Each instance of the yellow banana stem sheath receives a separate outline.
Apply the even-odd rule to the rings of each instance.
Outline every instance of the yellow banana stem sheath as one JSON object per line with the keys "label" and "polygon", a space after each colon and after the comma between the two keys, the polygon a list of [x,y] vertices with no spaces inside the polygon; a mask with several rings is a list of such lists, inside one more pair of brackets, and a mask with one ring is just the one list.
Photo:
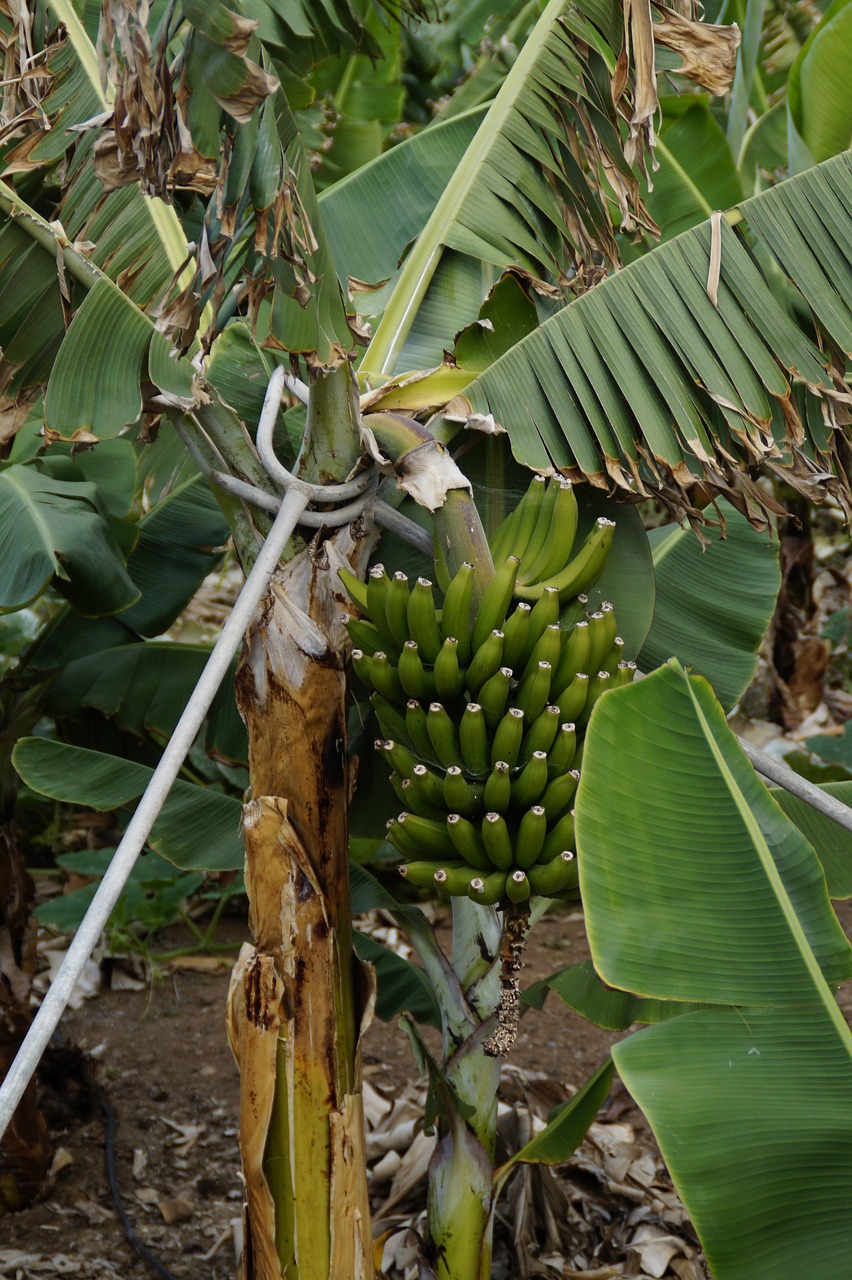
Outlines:
{"label": "yellow banana stem sheath", "polygon": [[509,556],[497,569],[486,590],[474,622],[472,641],[474,654],[495,629],[500,629],[507,616],[512,599],[517,575],[519,562],[517,556]]}
{"label": "yellow banana stem sheath", "polygon": [[487,812],[483,820],[481,830],[484,847],[495,869],[508,871],[512,867],[514,860],[514,849],[510,833],[505,819],[501,814],[494,812]]}
{"label": "yellow banana stem sheath", "polygon": [[464,766],[467,772],[475,777],[483,777],[490,767],[488,730],[482,706],[473,702],[467,704],[459,724],[459,740]]}
{"label": "yellow banana stem sheath", "polygon": [[403,646],[409,638],[409,632],[407,615],[410,592],[407,574],[397,570],[390,579],[385,596],[385,614],[388,627],[397,645]]}
{"label": "yellow banana stem sheath", "polygon": [[511,770],[516,766],[523,739],[525,719],[523,711],[519,708],[512,707],[505,714],[498,725],[493,737],[491,747],[491,757],[494,764],[498,761],[505,761]]}
{"label": "yellow banana stem sheath", "polygon": [[544,808],[539,805],[533,805],[522,815],[515,844],[515,865],[522,869],[530,868],[538,859],[542,853],[547,832],[547,820]]}
{"label": "yellow banana stem sheath", "polygon": [[481,871],[490,871],[492,865],[484,847],[479,826],[475,825],[462,815],[452,812],[446,819],[447,829],[451,843],[461,858],[472,867]]}
{"label": "yellow banana stem sheath", "polygon": [[476,878],[471,882],[469,893],[471,900],[481,905],[497,905],[505,895],[505,888],[507,876],[506,871],[495,871],[486,876]]}
{"label": "yellow banana stem sheath", "polygon": [[504,637],[501,630],[493,629],[486,639],[475,651],[465,674],[465,683],[472,699],[476,698],[484,682],[499,669],[502,664],[503,643]]}
{"label": "yellow banana stem sheath", "polygon": [[508,763],[499,759],[493,767],[485,783],[483,795],[483,804],[486,810],[501,813],[507,812],[511,803],[511,775]]}
{"label": "yellow banana stem sheath", "polygon": [[418,577],[408,597],[407,614],[408,636],[417,642],[423,659],[428,663],[433,663],[440,651],[443,640],[438,621],[432,583],[424,577]]}
{"label": "yellow banana stem sheath", "polygon": [[489,731],[494,731],[505,713],[511,691],[513,674],[512,669],[507,666],[501,666],[480,688],[478,694],[478,702],[482,709],[486,725]]}
{"label": "yellow banana stem sheath", "polygon": [[472,628],[471,614],[474,580],[474,566],[468,562],[464,562],[454,576],[446,589],[440,627],[443,639],[452,636],[457,638],[459,644],[458,655],[460,663],[465,664],[470,660]]}
{"label": "yellow banana stem sheath", "polygon": [[511,792],[512,808],[518,810],[526,809],[539,801],[549,783],[547,757],[546,752],[536,751],[512,783]]}

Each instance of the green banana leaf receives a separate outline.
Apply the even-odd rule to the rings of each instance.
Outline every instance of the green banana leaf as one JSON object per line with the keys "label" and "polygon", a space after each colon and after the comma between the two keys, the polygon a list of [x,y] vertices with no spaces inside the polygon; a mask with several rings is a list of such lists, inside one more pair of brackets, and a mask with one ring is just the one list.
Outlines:
{"label": "green banana leaf", "polygon": [[653,621],[639,658],[640,668],[647,672],[673,656],[710,681],[722,705],[730,710],[749,685],[757,666],[757,650],[772,617],[781,581],[778,540],[755,530],[747,520],[723,501],[718,506],[727,528],[724,541],[719,528],[705,531],[711,543],[704,549],[690,529],[671,524],[649,532],[656,583],[656,602]]}
{"label": "green banana leaf", "polygon": [[116,538],[116,525],[100,500],[98,487],[84,480],[55,478],[35,463],[9,465],[0,471],[0,576],[0,612],[11,612],[33,602],[51,582],[82,614],[90,617],[116,613],[138,601],[140,593],[126,570],[121,546]]}
{"label": "green banana leaf", "polygon": [[[98,752],[42,738],[22,738],[14,749],[12,763],[24,782],[33,790],[64,803],[83,805],[101,811],[132,809],[150,781],[153,770],[140,764]],[[146,843],[170,863],[184,870],[220,871],[242,869],[244,857],[241,821],[242,807],[238,799],[179,779],[172,787]]]}
{"label": "green banana leaf", "polygon": [[595,1025],[611,1031],[625,1031],[635,1024],[654,1024],[696,1009],[714,1007],[705,1004],[643,998],[605,985],[597,975],[592,961],[582,961],[569,966],[527,988],[522,994],[522,1002],[536,1009],[542,1009],[551,990],[570,1008]]}
{"label": "green banana leaf", "polygon": [[649,211],[661,230],[661,239],[665,241],[709,218],[715,209],[725,209],[742,200],[744,194],[729,143],[722,128],[711,111],[708,99],[689,99],[690,105],[683,111],[683,99],[676,99],[680,113],[674,119],[666,109],[669,99],[663,102],[664,124],[657,139],[656,154],[660,168],[653,174],[653,189],[645,200]]}
{"label": "green banana leaf", "polygon": [[[852,833],[817,811],[813,807],[781,788],[772,788],[772,794],[779,805],[816,851],[823,868],[830,896],[835,899],[852,898]],[[819,784],[819,789],[852,808],[852,781]]]}
{"label": "green banana leaf", "polygon": [[849,74],[849,49],[852,42],[852,3],[848,0],[834,0],[804,44],[790,70],[787,87],[788,142],[791,172],[800,172],[849,148],[852,143],[852,85]]}
{"label": "green banana leaf", "polygon": [[[197,891],[203,883],[203,877],[195,871],[176,875],[175,869],[156,854],[148,851],[134,864],[125,886],[109,918],[108,928],[127,932],[140,926],[152,930],[174,922],[184,899]],[[95,882],[59,895],[39,905],[33,913],[40,923],[72,935],[79,926],[98,888]],[[60,855],[56,859],[57,864],[74,875],[101,878],[107,870],[115,849],[101,848]]]}
{"label": "green banana leaf", "polygon": [[848,1273],[848,1207],[852,1184],[852,1037],[831,989],[852,973],[852,950],[833,914],[817,856],[773,801],[744,757],[708,684],[671,663],[635,685],[603,695],[590,722],[576,807],[580,881],[594,966],[607,985],[652,999],[712,1003],[717,1008],[687,1013],[641,1031],[614,1046],[613,1055],[620,1076],[649,1119],[675,1184],[699,1233],[716,1280],[771,1280],[780,1275],[817,1274],[821,1280],[840,1280]]}
{"label": "green banana leaf", "polygon": [[[706,293],[713,233],[705,222],[618,271],[552,317],[475,380],[463,394],[473,413],[490,414],[509,432],[515,457],[530,467],[575,469],[601,485],[614,482],[635,490],[665,492],[664,479],[688,488],[696,474],[729,496],[735,467],[765,457],[788,478],[824,474],[831,461],[832,433],[823,427],[821,414],[800,416],[790,390],[795,378],[818,396],[830,385],[829,359],[780,307],[745,242],[746,231],[777,260],[823,332],[842,350],[852,350],[850,238],[845,233],[852,196],[852,156],[847,153],[740,204],[720,225],[721,260],[718,310]],[[736,495],[738,503],[759,514],[762,502],[759,490],[748,488]],[[797,445],[800,432],[808,450]]]}
{"label": "green banana leaf", "polygon": [[376,1014],[381,1020],[390,1022],[402,1013],[408,1014],[419,1023],[441,1028],[440,1010],[428,978],[423,969],[395,953],[372,937],[355,929],[354,938],[355,951],[361,960],[372,965],[375,970],[377,982]]}

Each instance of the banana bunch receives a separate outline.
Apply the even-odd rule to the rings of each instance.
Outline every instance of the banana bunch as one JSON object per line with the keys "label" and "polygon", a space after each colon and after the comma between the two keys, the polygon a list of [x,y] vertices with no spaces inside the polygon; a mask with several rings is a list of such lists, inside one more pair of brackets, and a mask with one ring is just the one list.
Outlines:
{"label": "banana bunch", "polygon": [[436,887],[483,904],[522,904],[532,895],[569,896],[577,887],[571,802],[577,785],[584,730],[595,701],[606,690],[632,680],[636,664],[624,662],[614,611],[608,602],[587,615],[585,591],[601,577],[612,541],[614,522],[601,519],[572,558],[577,525],[576,500],[569,482],[536,477],[518,507],[497,531],[494,542],[496,573],[472,617],[474,567],[466,562],[447,583],[441,609],[430,581],[372,567],[366,584],[344,569],[339,574],[360,615],[347,617],[355,669],[368,688],[383,737],[376,744],[392,768],[392,784],[404,810],[388,824],[388,838],[407,861],[399,869],[414,885]]}

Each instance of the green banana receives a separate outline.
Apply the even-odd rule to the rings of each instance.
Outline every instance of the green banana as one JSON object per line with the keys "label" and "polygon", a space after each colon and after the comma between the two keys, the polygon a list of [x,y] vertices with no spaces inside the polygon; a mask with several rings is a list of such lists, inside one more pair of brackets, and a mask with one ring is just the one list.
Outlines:
{"label": "green banana", "polygon": [[505,871],[493,871],[487,876],[474,878],[471,882],[469,896],[473,901],[481,905],[497,905],[505,895],[505,890],[507,875]]}
{"label": "green banana", "polygon": [[418,644],[413,640],[407,640],[404,645],[397,669],[398,679],[408,699],[416,699],[421,702],[428,701],[435,696],[436,688],[435,680],[432,672],[427,672],[420,657]]}
{"label": "green banana", "polygon": [[494,812],[488,812],[483,819],[481,829],[483,843],[487,854],[495,869],[508,871],[514,863],[514,852],[511,838],[505,818],[501,814]]}
{"label": "green banana", "polygon": [[394,790],[406,810],[421,817],[439,821],[443,819],[444,813],[443,807],[438,807],[426,800],[422,792],[418,787],[414,779],[405,779],[399,780],[396,774],[398,782],[394,785]]}
{"label": "green banana", "polygon": [[532,723],[525,734],[519,758],[519,763],[524,766],[535,751],[550,752],[558,734],[561,720],[561,714],[558,707],[553,705],[548,705]]}
{"label": "green banana", "polygon": [[358,677],[367,688],[373,688],[372,671],[372,657],[365,653],[360,649],[357,648],[352,650],[351,657],[353,668]]}
{"label": "green banana", "polygon": [[345,566],[338,569],[338,575],[348,595],[361,613],[368,613],[367,591],[366,584]]}
{"label": "green banana", "polygon": [[544,808],[539,805],[533,805],[522,816],[519,824],[515,850],[515,864],[522,869],[528,869],[537,861],[542,852],[547,831],[547,821]]}
{"label": "green banana", "polygon": [[562,720],[578,722],[581,713],[586,703],[590,683],[588,674],[582,671],[577,673],[569,685],[554,697],[552,699],[553,703],[559,707]]}
{"label": "green banana", "polygon": [[472,702],[467,704],[459,723],[459,742],[464,766],[468,773],[474,776],[481,776],[488,770],[490,763],[488,736],[488,730],[484,713],[480,704]]}
{"label": "green banana", "polygon": [[443,642],[436,611],[432,583],[424,577],[418,577],[409,595],[407,605],[407,618],[408,636],[417,642],[423,657],[427,663],[434,663]]}
{"label": "green banana", "polygon": [[537,750],[511,784],[511,800],[513,809],[525,809],[537,803],[547,787],[549,781],[548,774],[547,753]]}
{"label": "green banana", "polygon": [[565,631],[577,622],[585,619],[590,597],[581,591],[573,600],[569,600],[560,610],[560,623]]}
{"label": "green banana", "polygon": [[462,693],[465,683],[465,671],[459,666],[458,653],[458,640],[454,637],[446,637],[440,651],[434,662],[433,673],[435,690],[439,698],[449,702],[456,700]]}
{"label": "green banana", "polygon": [[376,749],[383,751],[393,768],[404,778],[413,778],[416,765],[415,757],[409,749],[402,744],[390,739],[377,740],[375,744]]}
{"label": "green banana", "polygon": [[588,660],[590,648],[590,635],[589,622],[584,619],[577,622],[563,642],[560,658],[554,673],[554,689],[565,689],[579,672],[588,670]]}
{"label": "green banana", "polygon": [[438,870],[434,875],[434,883],[438,888],[452,896],[467,896],[472,880],[478,878],[478,869],[465,865],[454,864]]}
{"label": "green banana", "polygon": [[511,707],[500,721],[494,734],[491,745],[491,762],[505,761],[510,769],[514,768],[517,762],[523,738],[525,717],[521,708]]}
{"label": "green banana", "polygon": [[528,900],[530,893],[530,883],[525,871],[517,868],[506,878],[506,897],[513,903],[517,905]]}
{"label": "green banana", "polygon": [[435,577],[440,591],[445,594],[450,584],[451,580],[442,538],[439,535],[436,528],[433,534],[433,557]]}
{"label": "green banana", "polygon": [[418,861],[422,856],[422,850],[420,846],[411,836],[397,818],[389,820],[387,824],[387,834],[386,838],[406,860]]}
{"label": "green banana", "polygon": [[543,582],[527,586],[516,586],[515,594],[522,600],[537,600],[546,587],[552,586],[558,590],[561,604],[592,587],[603,573],[612,543],[615,526],[614,522],[601,516],[596,522],[577,554],[560,572]]}
{"label": "green banana", "polygon": [[[353,645],[371,655],[380,650],[386,650],[388,643],[386,639],[371,622],[346,615],[344,615],[345,623],[349,635]],[[393,645],[394,657],[398,656],[398,649]]]}
{"label": "green banana", "polygon": [[530,566],[536,563],[547,543],[552,515],[559,487],[550,479],[546,487],[543,499],[540,503],[534,527],[522,557],[523,564],[520,571],[523,575],[523,581],[526,581]]}
{"label": "green banana", "polygon": [[550,522],[544,543],[537,557],[531,562],[526,557],[522,579],[525,583],[531,583],[550,578],[568,563],[576,534],[579,512],[573,486],[569,480],[551,481],[555,491]]}
{"label": "green banana", "polygon": [[402,741],[407,745],[417,748],[410,736],[406,720],[397,708],[377,693],[373,692],[369,699],[384,737]]}
{"label": "green banana", "polygon": [[604,658],[601,664],[601,669],[608,671],[613,677],[622,659],[625,646],[625,643],[622,637],[616,636],[609,652]]}
{"label": "green banana", "polygon": [[544,864],[559,856],[562,851],[572,849],[574,845],[574,811],[570,810],[562,815],[547,831],[539,857],[537,862]]}
{"label": "green banana", "polygon": [[558,730],[554,742],[548,753],[548,768],[550,777],[554,777],[567,772],[572,768],[575,760],[577,745],[576,725],[572,722],[562,722]]}
{"label": "green banana", "polygon": [[496,571],[484,594],[476,615],[472,637],[472,647],[475,654],[495,629],[501,628],[511,603],[518,571],[519,559],[511,554]]}
{"label": "green banana", "polygon": [[539,863],[528,869],[528,876],[531,892],[539,896],[552,896],[577,887],[578,881],[577,863],[572,851],[566,850],[546,863]]}
{"label": "green banana", "polygon": [[416,754],[427,760],[432,760],[434,756],[434,751],[428,732],[426,711],[417,699],[409,699],[406,704],[405,722],[406,728],[406,735],[414,749]]}
{"label": "green banana", "polygon": [[607,637],[608,625],[606,615],[601,611],[596,611],[588,616],[588,625],[590,645],[588,657],[584,667],[591,675],[599,670],[603,664],[603,660],[611,647],[611,642]]}
{"label": "green banana", "polygon": [[612,687],[621,687],[624,685],[632,683],[636,672],[636,662],[620,662],[613,676],[613,683]]}
{"label": "green banana", "polygon": [[525,675],[539,663],[544,662],[550,663],[554,673],[561,659],[564,634],[558,623],[547,625],[535,645],[525,665]]}
{"label": "green banana", "polygon": [[410,637],[407,618],[408,603],[410,594],[407,574],[398,570],[389,581],[385,596],[385,613],[387,625],[397,645],[403,646]]}
{"label": "green banana", "polygon": [[472,698],[476,697],[485,681],[497,671],[502,664],[503,642],[504,638],[502,630],[493,629],[482,644],[476,648],[465,675],[465,682]]}
{"label": "green banana", "polygon": [[493,731],[505,713],[511,688],[513,672],[510,667],[502,666],[482,684],[477,695],[488,730]]}
{"label": "green banana", "polygon": [[507,666],[521,668],[521,658],[526,649],[531,610],[531,606],[525,602],[520,602],[506,620],[502,628],[504,633],[503,654],[503,661]]}
{"label": "green banana", "polygon": [[514,701],[523,712],[528,724],[537,719],[549,702],[552,682],[552,667],[549,661],[540,661],[535,669],[528,672],[515,693]]}
{"label": "green banana", "polygon": [[559,817],[570,802],[576,790],[580,775],[578,770],[572,770],[567,773],[557,776],[550,781],[540,798],[540,803],[545,810],[550,825]]}
{"label": "green banana", "polygon": [[[530,541],[537,526],[540,512],[546,498],[548,485],[545,477],[536,473],[532,479],[524,495],[513,513],[499,528],[497,540],[498,547],[491,552],[496,558],[513,553],[520,559],[526,554]],[[505,525],[510,525],[509,545],[505,549],[499,536]]]}
{"label": "green banana", "polygon": [[406,702],[406,695],[400,680],[397,668],[391,663],[386,654],[380,650],[375,653],[371,660],[371,668],[370,672],[371,682],[376,691],[389,701],[402,703]]}
{"label": "green banana", "polygon": [[366,586],[367,610],[370,620],[390,646],[399,647],[395,638],[388,625],[386,613],[386,597],[390,583],[383,564],[376,564],[369,571]]}
{"label": "green banana", "polygon": [[459,856],[469,865],[479,870],[489,871],[492,865],[485,849],[479,828],[458,813],[450,813],[446,819],[447,829],[450,840]]}
{"label": "green banana", "polygon": [[529,622],[527,630],[527,638],[516,668],[523,671],[529,661],[536,645],[548,626],[559,622],[559,592],[554,588],[549,587],[544,590],[536,601],[529,616]]}
{"label": "green banana", "polygon": [[431,702],[427,714],[427,730],[438,761],[445,769],[451,765],[462,765],[457,727],[441,703]]}
{"label": "green banana", "polygon": [[487,811],[505,813],[510,806],[512,792],[510,768],[506,761],[498,760],[493,767],[485,783],[483,795],[483,803]]}
{"label": "green banana", "polygon": [[464,771],[458,766],[452,765],[447,769],[443,783],[443,798],[447,810],[468,816],[476,811],[480,797],[472,785],[467,780],[464,775]]}
{"label": "green banana", "polygon": [[434,878],[436,873],[445,869],[445,863],[431,861],[412,861],[397,867],[400,874],[411,883],[418,887],[425,888],[430,888],[434,886]]}
{"label": "green banana", "polygon": [[443,791],[443,780],[437,774],[421,763],[416,763],[413,768],[410,777],[412,787],[416,789],[424,801],[439,809],[444,810]]}
{"label": "green banana", "polygon": [[585,706],[577,718],[577,723],[581,727],[587,723],[596,704],[601,695],[611,687],[612,678],[607,670],[601,670],[590,677],[588,694]]}
{"label": "green banana", "polygon": [[469,661],[471,650],[471,608],[473,593],[474,567],[470,562],[464,562],[460,567],[445,590],[445,595],[440,627],[443,639],[452,636],[457,638],[459,646],[458,651],[459,662],[463,665]]}
{"label": "green banana", "polygon": [[613,604],[607,600],[603,600],[600,606],[600,611],[604,613],[607,624],[607,629],[608,647],[614,643],[617,633],[617,622]]}
{"label": "green banana", "polygon": [[445,820],[437,821],[409,812],[403,812],[398,815],[397,822],[411,840],[420,847],[423,854],[447,857],[449,850],[449,843]]}

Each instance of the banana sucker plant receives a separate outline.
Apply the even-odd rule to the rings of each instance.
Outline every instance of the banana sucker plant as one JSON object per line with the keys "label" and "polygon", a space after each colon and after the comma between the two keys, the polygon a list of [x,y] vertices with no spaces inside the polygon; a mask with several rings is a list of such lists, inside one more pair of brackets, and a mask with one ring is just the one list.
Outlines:
{"label": "banana sucker plant", "polygon": [[[133,804],[175,710],[152,692],[168,664],[171,690],[189,689],[196,665],[159,640],[181,608],[161,607],[153,532],[176,517],[181,550],[197,552],[184,586],[229,532],[247,570],[281,496],[257,427],[269,376],[283,363],[295,396],[272,440],[298,481],[330,487],[306,518],[249,637],[235,681],[245,745],[221,705],[199,746],[249,768],[244,844],[253,936],[233,974],[228,1027],[242,1077],[241,1149],[247,1194],[245,1276],[341,1277],[373,1274],[360,1094],[360,1038],[374,1001],[372,972],[353,957],[346,831],[356,765],[346,754],[349,652],[353,643],[405,813],[389,829],[410,878],[452,892],[454,953],[444,957],[422,915],[403,913],[441,1011],[443,1061],[433,1060],[410,1017],[404,1022],[429,1083],[439,1139],[431,1170],[424,1274],[460,1280],[489,1276],[495,1198],[518,1160],[564,1160],[608,1090],[606,1065],[534,1145],[495,1171],[494,1127],[500,1061],[517,1017],[517,964],[526,927],[551,897],[581,889],[593,920],[602,908],[591,891],[602,844],[593,821],[615,801],[603,767],[582,771],[572,843],[577,728],[606,687],[674,652],[740,691],[727,658],[755,647],[771,606],[771,580],[747,627],[710,617],[729,642],[699,653],[665,627],[670,570],[677,588],[700,572],[676,529],[649,548],[636,513],[605,497],[656,498],[679,520],[701,525],[706,497],[732,505],[725,565],[763,564],[754,533],[778,508],[757,467],[848,508],[847,462],[851,161],[842,155],[715,215],[618,270],[628,237],[657,230],[644,198],[658,107],[655,61],[718,96],[733,79],[739,33],[655,2],[508,5],[513,57],[484,59],[428,126],[355,169],[332,131],[325,137],[342,177],[317,196],[306,146],[322,114],[315,87],[332,84],[355,124],[384,121],[363,60],[348,74],[338,60],[393,50],[400,84],[404,30],[352,0],[334,6],[284,3],[56,3],[0,5],[6,59],[0,151],[0,267],[4,410],[17,432],[0,476],[0,528],[16,533],[0,571],[3,608],[17,610],[50,590],[50,623],[21,668],[63,726],[95,707],[147,744],[126,760],[75,741],[19,740],[12,758],[21,777],[42,793],[112,809]],[[234,799],[183,778],[150,841],[181,865],[239,865]],[[437,549],[405,583],[411,553],[383,536],[390,575],[369,566],[384,519],[423,549],[423,535],[386,512],[405,493],[408,516],[430,511]],[[709,1248],[726,1232],[727,1201],[702,1208],[702,1168],[685,1160],[675,1176]],[[447,449],[459,441],[495,499],[479,514],[467,479]],[[588,755],[609,707],[640,706],[644,687],[608,693],[588,723]],[[558,988],[591,1013],[604,1001],[593,976],[571,974]],[[354,512],[335,512],[333,485],[383,485]],[[643,975],[600,964],[621,994],[654,995]],[[602,569],[615,518],[611,571],[588,604],[574,602]],[[799,946],[801,933],[755,837],[776,900]],[[718,1248],[718,1276],[773,1274],[739,1264]],[[666,1150],[667,1116],[656,1112],[652,1053],[647,1106]],[[799,1221],[780,1197],[760,1230]],[[661,1003],[719,998],[659,988]],[[573,481],[600,495],[577,513]],[[511,485],[527,496],[500,522]],[[590,537],[571,558],[577,514]],[[666,609],[651,624],[655,578]]]}

